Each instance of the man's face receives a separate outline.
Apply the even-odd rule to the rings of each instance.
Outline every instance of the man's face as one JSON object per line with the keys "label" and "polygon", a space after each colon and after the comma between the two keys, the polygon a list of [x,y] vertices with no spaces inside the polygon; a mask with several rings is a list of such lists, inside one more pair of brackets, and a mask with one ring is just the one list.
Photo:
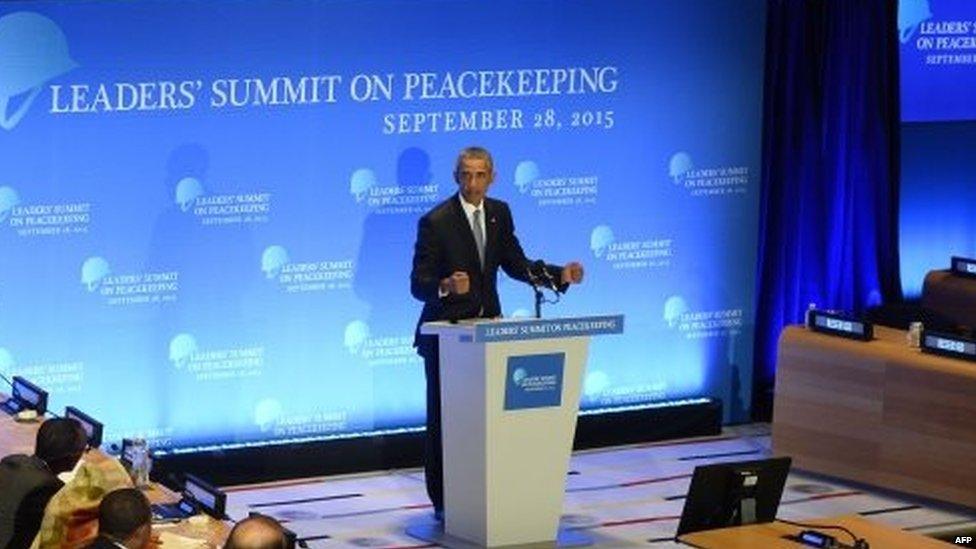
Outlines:
{"label": "man's face", "polygon": [[458,184],[461,195],[465,201],[476,206],[481,204],[494,177],[494,173],[489,166],[487,160],[476,158],[463,158],[459,167],[455,174],[455,179]]}

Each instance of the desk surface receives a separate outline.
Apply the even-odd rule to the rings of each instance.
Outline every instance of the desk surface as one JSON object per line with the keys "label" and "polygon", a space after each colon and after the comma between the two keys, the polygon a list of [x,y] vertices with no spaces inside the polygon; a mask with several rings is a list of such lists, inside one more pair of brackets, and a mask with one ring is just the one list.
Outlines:
{"label": "desk surface", "polygon": [[[784,538],[784,536],[795,535],[803,529],[778,522],[718,529],[687,534],[678,538],[681,542],[691,546],[707,549],[713,548],[734,549],[796,549],[805,546]],[[811,524],[838,525],[846,527],[856,535],[865,539],[872,549],[906,548],[919,549],[937,549],[953,546],[944,542],[868,520],[856,515],[847,515],[810,521]],[[834,536],[843,543],[851,546],[853,540],[843,531],[822,529],[821,531]]]}
{"label": "desk surface", "polygon": [[875,340],[864,342],[821,334],[794,325],[783,330],[779,343],[771,446],[776,454],[793,456],[793,467],[976,508],[976,468],[971,467],[976,451],[976,401],[976,363],[930,354],[906,346],[905,331],[875,326]]}
{"label": "desk surface", "polygon": [[[12,454],[32,454],[37,431],[42,421],[28,422],[24,423],[15,421],[10,415],[0,412],[0,457]],[[228,523],[207,517],[206,521],[200,523],[185,521],[170,525],[158,525],[153,529],[159,533],[166,532],[204,541],[214,546],[222,545],[230,531]],[[151,503],[168,503],[178,501],[180,496],[158,483],[154,483],[144,492]],[[86,459],[114,459],[99,451],[91,453]],[[8,397],[0,392],[0,402]]]}

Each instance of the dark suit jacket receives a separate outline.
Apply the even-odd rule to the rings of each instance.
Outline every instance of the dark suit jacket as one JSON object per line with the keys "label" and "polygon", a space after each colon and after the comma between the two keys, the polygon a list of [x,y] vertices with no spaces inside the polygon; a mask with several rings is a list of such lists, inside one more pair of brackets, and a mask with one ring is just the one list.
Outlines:
{"label": "dark suit jacket", "polygon": [[0,546],[9,549],[17,549],[26,548],[30,546],[40,527],[46,505],[63,484],[50,470],[44,462],[37,457],[24,455],[11,455],[0,460]]}
{"label": "dark suit jacket", "polygon": [[[530,281],[528,269],[532,262],[526,256],[515,234],[513,218],[506,202],[485,197],[484,205],[485,233],[485,265],[482,271],[473,232],[456,193],[426,213],[419,221],[411,277],[411,292],[416,299],[424,302],[424,308],[418,321],[414,344],[422,356],[431,348],[436,336],[422,336],[419,332],[420,324],[429,321],[501,316],[501,309],[497,289],[497,272],[500,267],[509,277],[526,282]],[[471,280],[468,294],[438,297],[439,282],[456,271],[465,271]],[[546,266],[558,282],[562,269],[554,266]]]}

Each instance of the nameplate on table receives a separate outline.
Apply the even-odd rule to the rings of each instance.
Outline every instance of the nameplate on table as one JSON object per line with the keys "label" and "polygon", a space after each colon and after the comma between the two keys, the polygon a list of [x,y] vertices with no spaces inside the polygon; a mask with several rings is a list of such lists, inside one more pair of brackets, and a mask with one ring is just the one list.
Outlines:
{"label": "nameplate on table", "polygon": [[857,340],[868,341],[873,339],[873,325],[867,322],[843,316],[839,314],[829,313],[821,311],[810,311],[810,328],[815,331],[826,334]]}
{"label": "nameplate on table", "polygon": [[574,318],[554,319],[505,320],[487,323],[481,323],[476,326],[473,336],[473,341],[488,343],[492,342],[587,336],[597,335],[618,334],[623,332],[624,319],[623,315],[607,315]]}
{"label": "nameplate on table", "polygon": [[972,259],[958,256],[953,256],[951,259],[951,270],[953,274],[972,278],[976,278],[976,259]]}
{"label": "nameplate on table", "polygon": [[921,343],[921,349],[925,352],[972,361],[976,361],[976,340],[971,339],[960,336],[929,331],[927,330],[923,332]]}

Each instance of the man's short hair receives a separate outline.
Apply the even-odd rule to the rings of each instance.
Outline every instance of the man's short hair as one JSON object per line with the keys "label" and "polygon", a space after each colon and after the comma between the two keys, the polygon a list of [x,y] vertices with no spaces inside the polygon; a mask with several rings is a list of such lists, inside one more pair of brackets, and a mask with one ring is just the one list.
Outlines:
{"label": "man's short hair", "polygon": [[151,523],[151,510],[149,501],[140,490],[133,488],[125,488],[112,491],[103,498],[99,506],[99,534],[116,541],[122,541],[130,537],[141,527]]}
{"label": "man's short hair", "polygon": [[284,533],[279,523],[271,517],[260,515],[255,515],[238,522],[232,529],[225,544],[223,549],[285,549],[286,543]]}
{"label": "man's short hair", "polygon": [[69,418],[53,418],[42,423],[36,435],[35,448],[35,455],[49,464],[81,455],[85,450],[87,443],[87,433],[77,420]]}
{"label": "man's short hair", "polygon": [[455,168],[455,175],[457,175],[460,171],[463,160],[468,159],[481,159],[486,161],[489,172],[494,172],[493,160],[490,152],[485,148],[478,146],[470,146],[461,150],[457,158]]}

